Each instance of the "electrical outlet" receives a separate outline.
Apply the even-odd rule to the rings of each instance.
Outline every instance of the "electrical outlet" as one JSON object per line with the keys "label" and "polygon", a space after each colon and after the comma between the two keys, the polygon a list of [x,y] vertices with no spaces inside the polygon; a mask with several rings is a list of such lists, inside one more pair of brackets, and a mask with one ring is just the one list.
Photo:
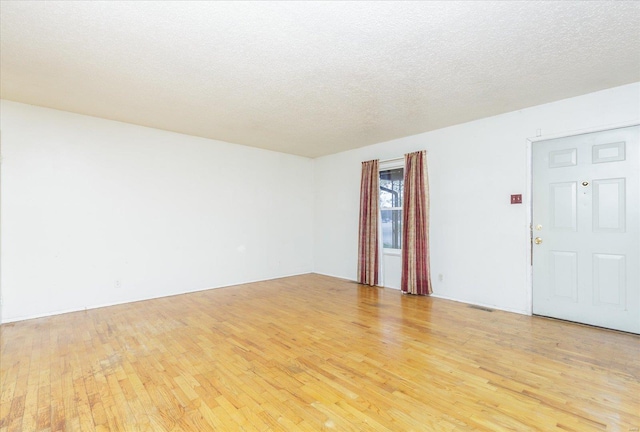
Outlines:
{"label": "electrical outlet", "polygon": [[522,194],[513,194],[515,195],[511,195],[511,204],[521,204],[522,202]]}

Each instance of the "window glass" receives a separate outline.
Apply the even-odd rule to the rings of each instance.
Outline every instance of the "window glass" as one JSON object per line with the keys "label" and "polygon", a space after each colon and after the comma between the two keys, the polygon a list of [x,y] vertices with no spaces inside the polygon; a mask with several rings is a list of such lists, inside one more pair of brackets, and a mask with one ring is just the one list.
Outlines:
{"label": "window glass", "polygon": [[401,249],[402,229],[402,210],[403,188],[403,168],[396,168],[387,170],[380,171],[380,200],[382,231],[383,247],[389,249]]}

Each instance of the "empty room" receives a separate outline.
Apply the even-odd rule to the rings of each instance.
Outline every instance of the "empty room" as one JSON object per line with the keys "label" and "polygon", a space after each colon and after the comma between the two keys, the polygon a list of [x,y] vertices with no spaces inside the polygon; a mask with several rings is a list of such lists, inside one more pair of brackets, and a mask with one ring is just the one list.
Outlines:
{"label": "empty room", "polygon": [[388,2],[28,1],[0,0],[0,432],[119,431],[640,431],[640,1],[566,1]]}

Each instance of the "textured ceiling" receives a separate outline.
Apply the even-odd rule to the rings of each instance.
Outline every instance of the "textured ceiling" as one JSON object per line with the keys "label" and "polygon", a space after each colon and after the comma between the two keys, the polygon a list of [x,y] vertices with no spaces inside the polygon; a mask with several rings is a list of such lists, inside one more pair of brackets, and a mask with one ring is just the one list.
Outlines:
{"label": "textured ceiling", "polygon": [[1,1],[0,6],[1,98],[304,156],[315,157],[422,132],[640,80],[640,2],[290,2],[193,2]]}

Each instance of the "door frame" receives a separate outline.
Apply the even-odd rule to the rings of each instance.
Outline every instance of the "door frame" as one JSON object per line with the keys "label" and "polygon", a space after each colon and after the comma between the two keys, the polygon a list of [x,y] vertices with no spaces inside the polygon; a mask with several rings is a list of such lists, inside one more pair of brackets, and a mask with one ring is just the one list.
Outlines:
{"label": "door frame", "polygon": [[533,156],[533,144],[540,141],[562,138],[566,138],[575,136],[621,128],[628,127],[640,126],[640,121],[636,121],[626,122],[575,130],[547,134],[543,136],[541,127],[536,129],[536,136],[526,138],[526,148],[527,160],[526,164],[527,180],[525,188],[529,197],[524,201],[527,220],[529,243],[526,254],[527,260],[526,284],[527,312],[531,317],[533,314],[533,249],[532,245],[533,233],[533,166],[532,162]]}

